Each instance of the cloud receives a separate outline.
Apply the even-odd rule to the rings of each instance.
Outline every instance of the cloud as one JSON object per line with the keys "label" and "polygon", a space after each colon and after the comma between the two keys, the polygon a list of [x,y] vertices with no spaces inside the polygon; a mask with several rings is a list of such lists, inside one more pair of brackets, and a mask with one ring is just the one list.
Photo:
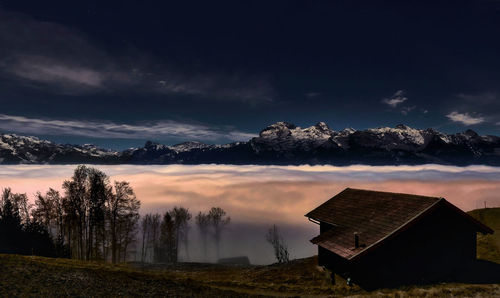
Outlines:
{"label": "cloud", "polygon": [[398,90],[389,98],[384,98],[382,101],[382,103],[384,103],[394,108],[400,104],[408,100],[408,98],[404,96],[404,91],[402,90]]}
{"label": "cloud", "polygon": [[138,124],[129,124],[110,122],[58,120],[30,118],[19,116],[0,114],[0,129],[11,132],[26,133],[40,135],[61,135],[80,136],[96,138],[113,138],[136,139],[143,139],[147,138],[154,139],[171,138],[185,140],[191,140],[212,141],[219,140],[246,141],[255,136],[255,134],[243,132],[235,130],[230,127],[214,127],[202,124],[185,123],[176,121],[168,120]]}
{"label": "cloud", "polygon": [[266,75],[248,75],[236,72],[229,74],[199,68],[194,75],[185,67],[175,68],[171,61],[136,50],[125,47],[122,52],[109,51],[101,46],[97,46],[85,33],[57,23],[37,20],[25,14],[8,12],[0,8],[0,71],[0,80],[7,81],[10,89],[17,85],[18,91],[27,88],[35,88],[53,94],[78,95],[103,93],[127,95],[131,94],[190,95],[203,100],[222,101],[235,101],[253,103],[273,101],[274,91]]}
{"label": "cloud", "polygon": [[416,108],[416,106],[409,106],[407,107],[403,107],[401,111],[401,112],[403,115],[407,115],[410,112]]}
{"label": "cloud", "polygon": [[105,78],[108,76],[100,70],[74,65],[61,63],[60,61],[54,61],[43,57],[33,56],[22,56],[10,63],[4,71],[27,81],[37,83],[41,86],[49,86],[58,93],[67,94],[79,94],[91,92],[99,92],[103,90]]}
{"label": "cloud", "polygon": [[273,100],[273,89],[266,79],[256,76],[247,77],[238,75],[216,74],[199,74],[187,76],[178,74],[166,73],[157,75],[160,79],[156,83],[155,92],[170,94],[182,94],[204,96],[212,95],[217,97],[221,100],[226,100],[237,99],[244,102],[256,103],[257,102],[269,102]]}
{"label": "cloud", "polygon": [[467,113],[459,113],[456,111],[454,111],[446,115],[450,120],[461,123],[465,125],[472,125],[479,124],[485,122],[485,121],[484,117],[474,117],[470,115]]}

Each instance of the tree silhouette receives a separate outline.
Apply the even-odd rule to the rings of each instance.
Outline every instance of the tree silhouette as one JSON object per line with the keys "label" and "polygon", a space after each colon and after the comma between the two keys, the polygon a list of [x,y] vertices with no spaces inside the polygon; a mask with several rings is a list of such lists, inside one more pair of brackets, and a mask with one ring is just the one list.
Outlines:
{"label": "tree silhouette", "polygon": [[54,244],[46,227],[34,220],[31,220],[29,216],[29,207],[26,194],[20,194],[12,193],[10,188],[5,188],[2,193],[0,205],[0,253],[34,254],[46,256],[55,256],[55,251]]}
{"label": "tree silhouette", "polygon": [[207,259],[207,248],[208,234],[211,222],[210,219],[209,215],[205,213],[199,212],[195,219],[196,219],[196,223],[198,227],[200,234],[203,246],[204,256],[205,262]]}
{"label": "tree silhouette", "polygon": [[216,246],[216,254],[218,260],[220,257],[220,242],[222,230],[230,223],[230,217],[226,217],[226,213],[222,208],[218,207],[212,207],[209,212],[208,214],[210,221],[211,225],[213,228],[213,234]]}
{"label": "tree silhouette", "polygon": [[187,259],[189,259],[188,243],[189,221],[192,216],[187,208],[181,207],[174,207],[170,212],[173,219],[175,228],[176,236],[176,251],[179,252],[180,243],[182,243],[184,247]]}
{"label": "tree silhouette", "polygon": [[276,225],[273,225],[273,227],[269,229],[267,234],[266,235],[266,240],[272,245],[274,250],[274,254],[279,264],[280,263],[289,262],[289,254],[288,249]]}

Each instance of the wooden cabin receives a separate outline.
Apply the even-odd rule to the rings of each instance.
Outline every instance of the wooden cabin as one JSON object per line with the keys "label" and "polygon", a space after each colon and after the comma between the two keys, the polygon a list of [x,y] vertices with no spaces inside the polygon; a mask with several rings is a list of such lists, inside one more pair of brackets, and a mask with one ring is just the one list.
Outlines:
{"label": "wooden cabin", "polygon": [[419,284],[453,279],[453,274],[476,259],[476,232],[487,234],[494,231],[473,218],[443,198],[347,188],[332,198],[305,215],[320,226],[320,234],[310,241],[318,246],[318,263],[322,266],[365,288],[393,287],[403,284]]}

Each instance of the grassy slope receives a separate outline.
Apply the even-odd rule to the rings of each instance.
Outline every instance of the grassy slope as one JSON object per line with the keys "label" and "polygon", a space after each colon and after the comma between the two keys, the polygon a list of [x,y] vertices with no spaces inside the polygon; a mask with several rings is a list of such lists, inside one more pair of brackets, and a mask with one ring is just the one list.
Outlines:
{"label": "grassy slope", "polygon": [[[174,265],[148,265],[144,268],[139,264],[126,264],[114,265],[73,260],[0,254],[0,296],[59,296],[63,295],[80,296],[201,296],[225,297],[246,296],[356,296],[375,295],[379,297],[449,297],[457,296],[480,297],[500,296],[500,284],[482,285],[460,284],[447,284],[380,290],[368,293],[356,287],[348,287],[337,276],[337,286],[330,285],[329,274],[316,266],[316,257],[292,261],[288,264],[263,266],[247,266],[243,267],[189,263]],[[478,237],[478,254],[480,258],[500,263],[500,208],[470,211],[471,214],[498,232],[497,234]]]}
{"label": "grassy slope", "polygon": [[347,287],[344,283],[332,287],[329,283],[328,273],[317,268],[315,257],[297,260],[285,265],[253,266],[242,267],[200,264],[181,264],[174,266],[165,266],[157,265],[145,268],[132,264],[116,265],[69,260],[15,255],[0,255],[0,296],[92,296],[184,296],[215,297],[266,296],[355,296],[376,295],[380,297],[433,297],[472,296],[481,297],[500,296],[500,285],[480,285],[452,284],[384,290],[368,293],[356,287]]}
{"label": "grassy slope", "polygon": [[500,208],[488,208],[484,209],[477,209],[469,212],[470,215],[477,219],[491,228],[496,232],[491,235],[486,235],[478,234],[477,240],[478,242],[477,248],[477,252],[478,258],[500,263]]}

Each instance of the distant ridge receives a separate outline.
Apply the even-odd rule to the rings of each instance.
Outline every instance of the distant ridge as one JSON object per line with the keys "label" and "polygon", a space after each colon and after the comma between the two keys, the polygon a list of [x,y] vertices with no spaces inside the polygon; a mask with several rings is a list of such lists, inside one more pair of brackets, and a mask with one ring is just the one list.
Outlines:
{"label": "distant ridge", "polygon": [[393,127],[383,127],[358,131],[349,127],[340,131],[331,130],[323,121],[305,129],[288,122],[277,122],[263,129],[258,136],[246,142],[239,142],[221,145],[212,145],[191,141],[171,146],[164,145],[147,141],[144,147],[125,150],[120,152],[100,148],[90,144],[82,145],[57,144],[33,137],[5,134],[0,135],[0,164],[74,164],[79,163],[102,164],[202,164],[206,163],[227,164],[271,164],[280,165],[317,164],[345,165],[356,164],[381,165],[421,164],[432,163],[464,166],[474,164],[500,166],[500,137],[488,135],[482,136],[469,129],[462,133],[446,134],[433,129],[415,129],[402,124]]}

